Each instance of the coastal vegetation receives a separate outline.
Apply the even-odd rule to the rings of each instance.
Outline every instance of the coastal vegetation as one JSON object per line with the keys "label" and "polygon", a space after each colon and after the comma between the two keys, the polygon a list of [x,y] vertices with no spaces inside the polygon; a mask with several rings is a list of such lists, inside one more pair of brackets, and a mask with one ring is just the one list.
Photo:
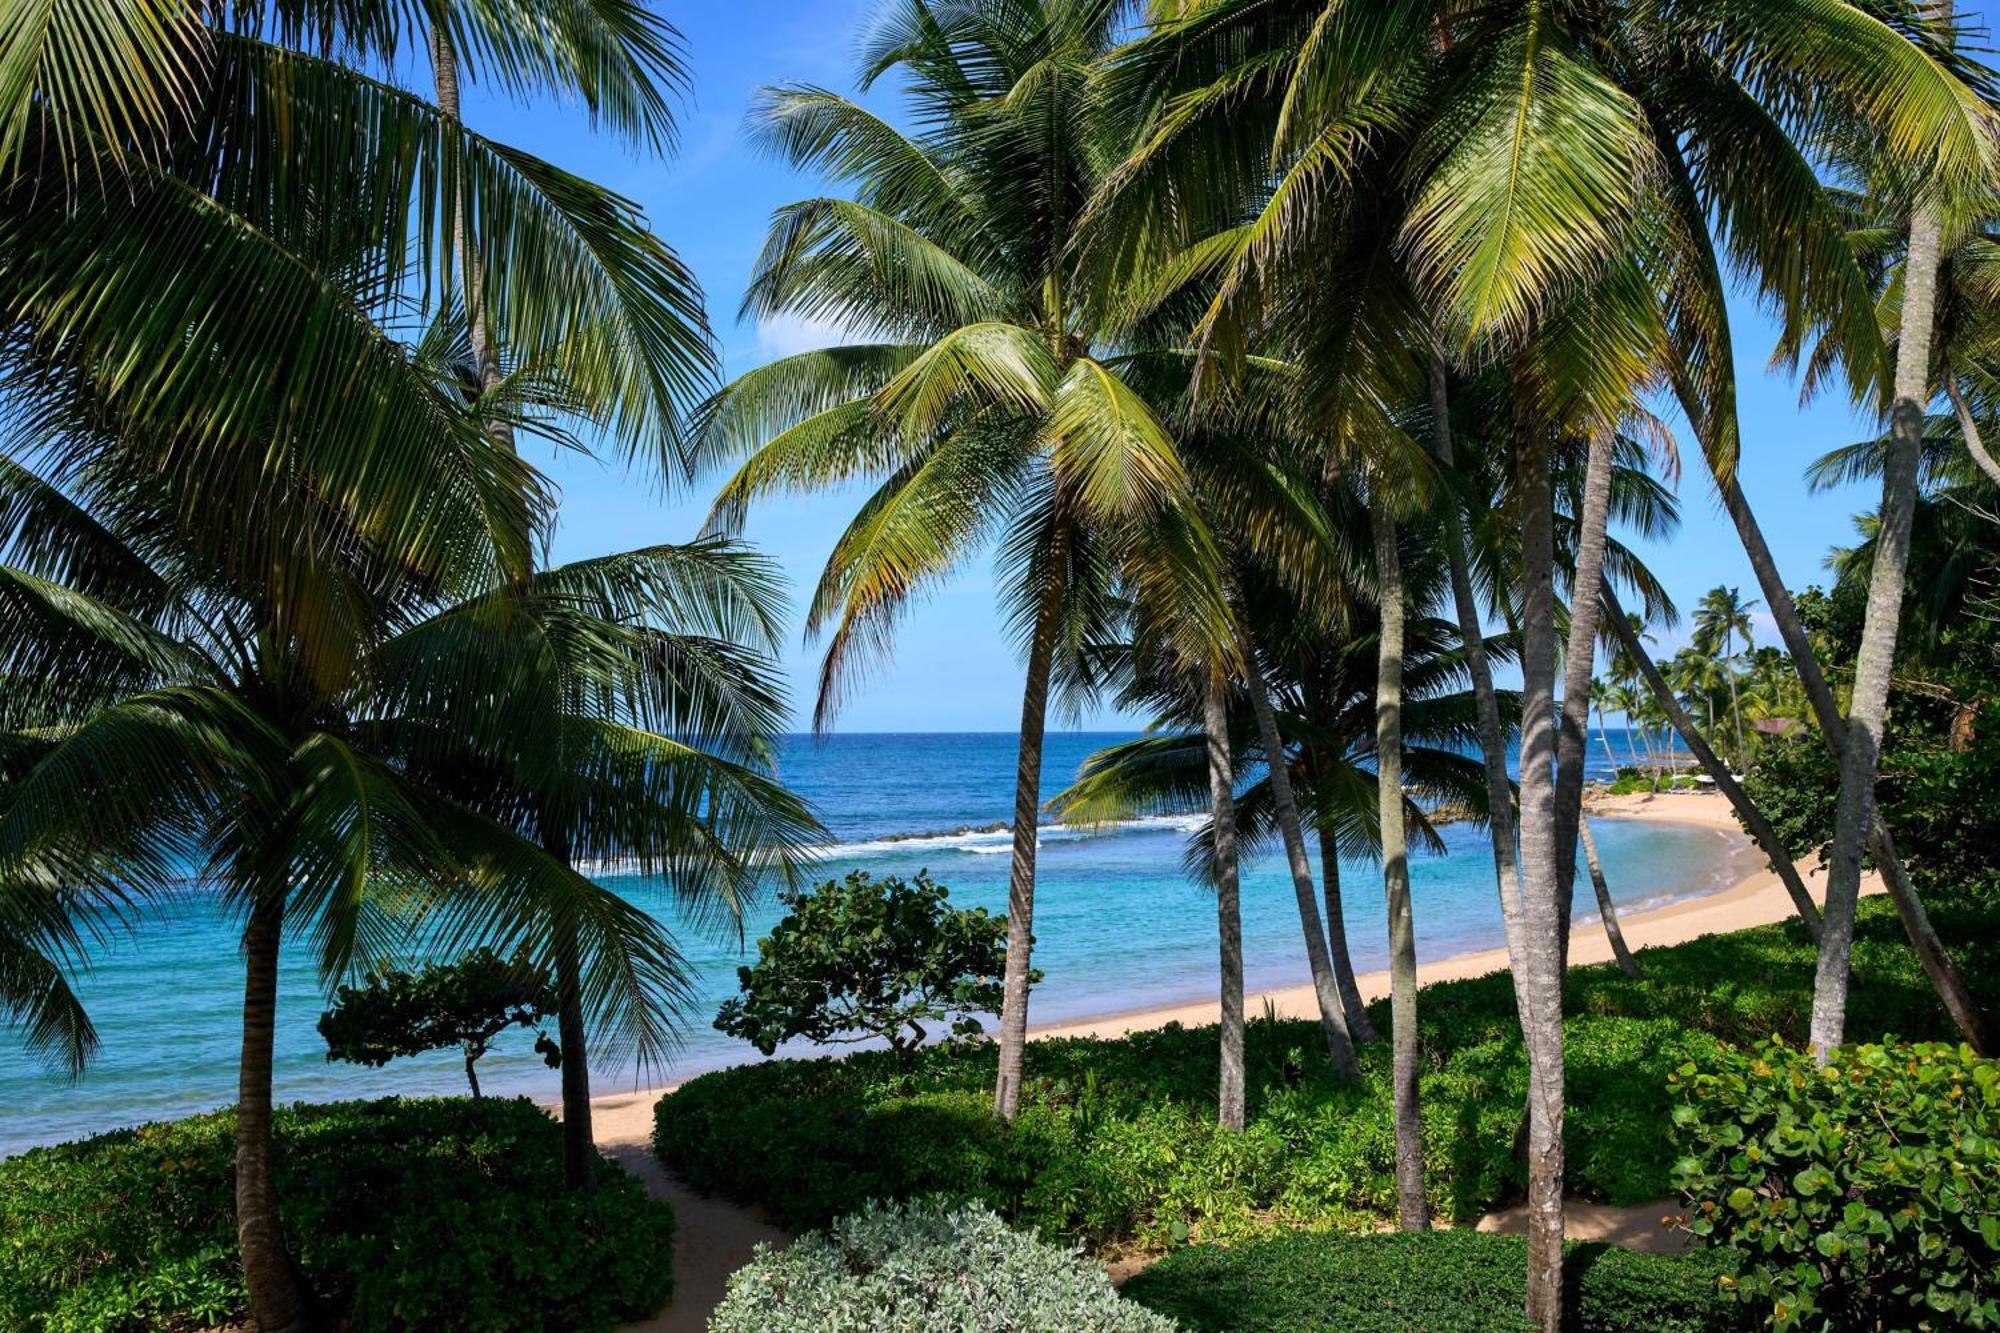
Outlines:
{"label": "coastal vegetation", "polygon": [[328,1059],[379,1067],[394,1059],[452,1046],[460,1049],[471,1095],[482,1096],[475,1065],[498,1036],[515,1026],[535,1028],[535,1048],[553,1068],[561,1064],[561,1049],[541,1027],[560,1010],[551,978],[523,958],[504,959],[490,949],[478,949],[450,963],[427,962],[415,973],[384,966],[370,972],[360,985],[339,987],[332,1007],[321,1015],[317,1028],[326,1042]]}
{"label": "coastal vegetation", "polygon": [[[0,1162],[0,1316],[25,1328],[602,1328],[655,1311],[668,1291],[673,1216],[596,1148],[592,1063],[660,1069],[692,1014],[686,959],[664,922],[586,873],[613,863],[658,879],[689,922],[727,932],[774,886],[789,910],[716,1022],[758,1046],[870,1036],[890,1049],[719,1071],[658,1102],[653,1146],[686,1180],[818,1233],[740,1273],[717,1326],[936,1317],[1032,1327],[1769,1327],[1840,1329],[1995,1322],[2000,735],[1995,183],[2000,181],[2000,80],[1951,6],[1870,0],[1355,5],[1337,0],[886,0],[860,39],[855,93],[787,83],[757,96],[752,137],[826,189],[775,212],[741,312],[833,327],[838,341],[724,378],[699,287],[634,202],[467,125],[464,91],[576,104],[594,129],[652,158],[671,150],[688,69],[675,29],[642,0],[35,0],[0,40],[0,1008],[57,1071],[82,1071],[99,1041],[74,979],[192,885],[228,908],[242,980],[234,1109]],[[772,760],[789,718],[780,571],[739,539],[758,501],[839,491],[854,508],[807,600],[806,633],[826,638],[812,716],[824,730],[929,593],[987,553],[1022,664],[1006,916],[953,910],[930,879],[804,883],[823,832]],[[1084,826],[1158,812],[1198,816],[1183,868],[1215,891],[1218,1025],[1029,1043],[1043,814]],[[1722,793],[1788,893],[1794,920],[1631,953],[1583,809],[1592,718],[1636,725],[1648,792],[1704,779]],[[1776,365],[1871,423],[1809,475],[1880,490],[1826,590],[1791,591],[1743,489],[1733,308],[1770,313]],[[330,1050],[369,1062],[443,1041],[461,1045],[472,1099],[279,1107],[272,1052],[288,940],[331,994]],[[1508,966],[1488,977],[1420,986],[1411,866],[1446,803],[1484,830]],[[537,451],[572,451],[715,499],[695,538],[553,564],[560,500]],[[1701,596],[1686,649],[1654,659],[1681,612],[1628,540],[1673,533],[1682,427],[1755,580]],[[1308,1022],[1247,1013],[1241,864],[1281,851],[1313,994]],[[1565,1199],[1646,1205],[1678,1192],[1699,1255],[1645,1258],[1568,1246]],[[494,1031],[552,1016],[562,1116],[480,1096],[472,1065]],[[1152,719],[1146,735],[1095,754],[1045,812],[1040,799],[1049,716],[1107,701]],[[1364,1005],[1347,936],[1342,855],[1380,865],[1390,996]],[[1572,968],[1581,862],[1620,966]],[[1519,1202],[1528,1237],[1425,1234]],[[1092,1256],[1168,1253],[1121,1298]],[[1817,902],[1795,863],[1820,854]]]}
{"label": "coastal vegetation", "polygon": [[[982,1044],[928,1048],[907,1062],[882,1051],[744,1066],[698,1076],[656,1105],[654,1145],[663,1162],[696,1187],[756,1205],[790,1228],[820,1227],[874,1199],[940,1196],[981,1202],[1024,1228],[1110,1253],[1239,1240],[1285,1227],[1370,1229],[1397,1209],[1391,1053],[1382,1039],[1361,1047],[1363,1079],[1343,1081],[1319,1053],[1312,1023],[1251,1019],[1245,1037],[1247,1123],[1239,1133],[1215,1124],[1214,1027],[1143,1030],[1118,1039],[1051,1038],[1036,1042],[1037,1069],[1014,1127],[1002,1128],[979,1104],[996,1052]],[[1809,1027],[1815,949],[1797,922],[1639,951],[1640,978],[1606,965],[1572,970],[1564,1030],[1575,1086],[1564,1188],[1572,1196],[1626,1206],[1675,1195],[1674,1076],[1684,1065],[1718,1068],[1724,1050],[1780,1034],[1799,1044]],[[1426,985],[1420,993],[1425,1188],[1432,1212],[1465,1226],[1520,1194],[1525,1172],[1515,1145],[1528,1072],[1509,977],[1498,975]],[[1868,901],[1857,926],[1856,1022],[1913,1040],[1948,1037],[1952,1030],[1886,903]],[[1967,940],[1971,975],[1992,976],[2000,963],[1985,907],[1954,916],[1953,937]],[[1999,1180],[1981,1189],[1987,1207],[2000,1203]]]}
{"label": "coastal vegetation", "polygon": [[789,911],[759,943],[756,963],[738,969],[740,994],[724,1002],[715,1018],[716,1029],[744,1039],[768,1057],[779,1045],[799,1038],[820,1046],[865,1041],[885,1043],[898,1057],[910,1057],[931,1035],[930,1026],[944,1025],[945,1037],[970,1037],[984,1031],[979,1016],[998,1010],[1005,962],[1006,923],[980,908],[957,909],[948,905],[948,889],[920,871],[912,882],[854,871],[843,881],[826,881],[813,890],[783,890],[777,898]]}
{"label": "coastal vegetation", "polygon": [[[522,1100],[456,1099],[340,1103],[280,1108],[272,1116],[281,1234],[314,1306],[356,1328],[414,1328],[480,1331],[609,1329],[618,1322],[647,1316],[670,1296],[674,1212],[616,1166],[605,1164],[592,1195],[564,1191],[560,1128],[541,1110]],[[234,1114],[225,1111],[168,1124],[147,1125],[0,1161],[0,1229],[10,1258],[0,1269],[0,1326],[51,1333],[225,1327],[254,1315],[238,1255],[232,1195]]]}
{"label": "coastal vegetation", "polygon": [[[1189,1333],[1450,1333],[1516,1333],[1529,1327],[1522,1315],[1524,1246],[1518,1237],[1454,1230],[1423,1236],[1307,1230],[1262,1237],[1232,1247],[1204,1246],[1177,1251],[1136,1276],[1122,1289],[1129,1300],[1173,1317]],[[1723,1266],[1703,1257],[1660,1256],[1595,1244],[1573,1246],[1565,1258],[1566,1298],[1576,1333],[1720,1333],[1757,1326],[1718,1288]]]}

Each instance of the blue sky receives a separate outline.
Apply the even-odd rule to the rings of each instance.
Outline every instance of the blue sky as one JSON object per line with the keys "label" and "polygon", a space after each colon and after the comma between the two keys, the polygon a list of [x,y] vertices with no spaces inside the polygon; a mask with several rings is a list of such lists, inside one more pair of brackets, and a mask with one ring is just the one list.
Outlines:
{"label": "blue sky", "polygon": [[[669,162],[640,157],[614,138],[593,134],[581,111],[544,102],[527,109],[468,90],[465,114],[475,128],[629,195],[644,205],[655,227],[692,267],[704,286],[730,375],[827,339],[823,331],[795,324],[758,327],[737,322],[735,313],[772,209],[821,188],[753,150],[743,134],[746,112],[759,85],[796,79],[848,90],[854,42],[874,9],[873,0],[671,0],[664,9],[688,39],[694,82],[680,154]],[[1018,725],[1018,657],[1002,632],[990,570],[983,560],[916,608],[903,627],[894,662],[856,693],[837,720],[842,731],[1011,731]],[[1818,453],[1868,433],[1839,398],[1800,407],[1794,382],[1764,372],[1772,338],[1770,324],[1745,303],[1736,311],[1744,450],[1741,478],[1791,587],[1821,579],[1828,545],[1850,540],[1852,515],[1870,502],[1860,489],[1808,495],[1801,473]],[[706,509],[706,494],[661,496],[650,482],[585,461],[542,460],[562,487],[564,502],[554,556],[569,559],[693,536]],[[1736,585],[1755,597],[1754,579],[1687,438],[1688,467],[1680,485],[1684,522],[1674,540],[1639,547],[1683,609],[1716,584]],[[806,594],[853,503],[853,496],[771,501],[754,512],[746,536],[784,565],[797,604]],[[795,614],[787,659],[799,718],[809,717],[818,646],[801,643]],[[1684,629],[1659,632],[1663,655],[1686,641]],[[1768,619],[1761,619],[1759,642],[1772,641]],[[1095,725],[1121,725],[1107,713]]]}

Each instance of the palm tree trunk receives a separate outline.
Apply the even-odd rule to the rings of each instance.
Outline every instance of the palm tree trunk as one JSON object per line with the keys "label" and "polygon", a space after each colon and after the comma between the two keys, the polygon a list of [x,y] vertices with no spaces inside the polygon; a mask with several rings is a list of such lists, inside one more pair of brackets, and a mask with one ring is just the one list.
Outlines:
{"label": "palm tree trunk", "polygon": [[1042,758],[1050,674],[1063,597],[1063,568],[1066,557],[1065,529],[1059,519],[1051,539],[1048,570],[1039,596],[1029,649],[1021,719],[1012,828],[1007,941],[995,1097],[995,1112],[1011,1123],[1019,1109],[1026,1041]]}
{"label": "palm tree trunk", "polygon": [[1608,722],[1604,709],[1599,705],[1598,712],[1598,722],[1600,737],[1600,744],[1606,756],[1608,765],[1610,766],[1612,779],[1616,780],[1618,765],[1608,735]]}
{"label": "palm tree trunk", "polygon": [[[1760,527],[1733,473],[1716,473],[1715,479],[1723,504],[1736,529],[1766,602],[1813,710],[1823,737],[1838,764],[1846,749],[1847,726]],[[2000,1049],[2000,1034],[1975,1000],[1931,922],[1896,850],[1891,833],[1877,812],[1869,830],[1870,845],[1887,890],[1911,944],[1935,990],[1963,1037],[1979,1053],[1989,1055]]]}
{"label": "palm tree trunk", "polygon": [[1288,771],[1285,750],[1254,647],[1245,628],[1245,678],[1267,760],[1268,777],[1295,892],[1321,1024],[1330,1059],[1340,1078],[1358,1079],[1360,1070],[1338,990],[1333,978],[1327,943],[1316,902],[1315,887],[1307,858],[1300,817]]}
{"label": "palm tree trunk", "polygon": [[563,1109],[563,1152],[565,1183],[569,1189],[585,1193],[594,1192],[597,1181],[598,1151],[595,1144],[587,1036],[582,1007],[582,977],[577,934],[573,923],[559,924],[555,952],[559,1042],[561,1047],[560,1071]]}
{"label": "palm tree trunk", "polygon": [[1368,1016],[1366,1003],[1361,996],[1345,930],[1343,898],[1337,836],[1329,823],[1322,821],[1316,830],[1319,849],[1326,930],[1330,958],[1350,1035],[1358,1045],[1374,1041],[1377,1035]]}
{"label": "palm tree trunk", "polygon": [[240,1253],[252,1318],[260,1333],[301,1333],[317,1324],[310,1301],[287,1250],[278,1204],[273,1126],[272,1064],[278,970],[284,906],[277,892],[258,892],[242,942],[246,961],[242,1043],[234,1144],[236,1222]]}
{"label": "palm tree trunk", "polygon": [[1733,727],[1736,744],[1736,771],[1747,771],[1748,753],[1742,718],[1739,689],[1733,664],[1733,635],[1725,632],[1725,656],[1722,663],[1729,688]]}
{"label": "palm tree trunk", "polygon": [[[1444,496],[1442,529],[1458,627],[1473,688],[1488,802],[1488,824],[1504,933],[1510,958],[1520,958],[1524,946],[1512,786],[1507,773],[1506,732],[1501,722],[1489,655],[1486,650],[1480,612],[1470,575],[1468,543],[1464,522],[1455,498]],[[1448,381],[1443,362],[1434,359],[1430,367],[1433,451],[1447,473],[1456,466],[1450,426]],[[1518,1009],[1525,1018],[1531,1001],[1519,972],[1513,974]]]}
{"label": "palm tree trunk", "polygon": [[1814,941],[1821,938],[1821,917],[1794,865],[1794,857],[1750,797],[1702,737],[1617,602],[1615,592],[1606,589],[1606,603],[1623,646],[1682,739],[1730,803],[1786,889]]}
{"label": "palm tree trunk", "polygon": [[1594,672],[1609,511],[1615,434],[1609,425],[1593,431],[1589,442],[1580,511],[1561,704],[1561,720],[1556,739],[1555,809],[1556,813],[1557,905],[1562,963],[1566,969],[1572,919],[1591,680]]}
{"label": "palm tree trunk", "polygon": [[1236,819],[1233,794],[1234,777],[1227,721],[1227,680],[1220,671],[1212,671],[1204,695],[1204,723],[1210,784],[1212,836],[1217,901],[1220,968],[1220,1048],[1218,1094],[1218,1123],[1224,1128],[1241,1131],[1245,1124],[1245,1082],[1244,1059],[1245,1021],[1244,972],[1238,872]]}
{"label": "palm tree trunk", "polygon": [[1607,885],[1597,847],[1587,817],[1579,820],[1578,831],[1588,870],[1607,937],[1618,965],[1629,977],[1638,978],[1640,971],[1625,941],[1618,921],[1616,907]]}
{"label": "palm tree trunk", "polygon": [[1863,850],[1875,814],[1874,791],[1901,610],[1927,401],[1941,225],[1936,208],[1920,203],[1910,221],[1889,455],[1884,471],[1880,521],[1840,765],[1841,777],[1828,873],[1824,931],[1820,947],[1809,1039],[1822,1062],[1844,1039],[1850,956]]}
{"label": "palm tree trunk", "polygon": [[1406,1231],[1429,1230],[1419,1107],[1418,983],[1408,863],[1402,767],[1402,705],[1405,640],[1405,598],[1395,522],[1385,495],[1375,494],[1369,506],[1377,576],[1379,619],[1376,707],[1376,763],[1383,877],[1390,952],[1393,1069],[1392,1082],[1399,1225]]}
{"label": "palm tree trunk", "polygon": [[1519,790],[1523,930],[1526,949],[1511,961],[1533,998],[1522,1020],[1530,1070],[1526,1200],[1529,1230],[1527,1313],[1530,1324],[1544,1333],[1560,1333],[1563,1303],[1564,1063],[1561,918],[1559,908],[1561,846],[1555,775],[1556,739],[1553,525],[1549,441],[1532,434],[1517,447],[1515,490],[1521,525],[1522,722]]}

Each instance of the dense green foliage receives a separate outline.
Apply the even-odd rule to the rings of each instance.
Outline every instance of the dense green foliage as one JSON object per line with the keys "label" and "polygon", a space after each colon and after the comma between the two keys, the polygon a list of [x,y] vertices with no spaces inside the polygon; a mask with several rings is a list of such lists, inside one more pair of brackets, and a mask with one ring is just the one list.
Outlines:
{"label": "dense green foliage", "polygon": [[788,912],[759,943],[756,964],[737,968],[742,994],[724,1002],[714,1023],[717,1030],[746,1039],[768,1056],[783,1042],[801,1037],[823,1044],[879,1039],[904,1056],[921,1046],[929,1034],[925,1024],[948,1022],[954,1036],[973,1036],[983,1031],[977,1014],[995,1012],[1001,1004],[1007,924],[982,908],[954,909],[948,905],[948,890],[920,871],[910,884],[892,875],[877,881],[858,869],[841,881],[826,881],[813,891],[784,890],[777,896]]}
{"label": "dense green foliage", "polygon": [[1822,1070],[1808,1054],[1772,1041],[1746,1052],[1726,1051],[1675,1076],[1682,1098],[1673,1115],[1686,1154],[1674,1174],[1690,1205],[1690,1228],[1707,1238],[1736,1269],[1732,1291],[1778,1329],[1989,1328],[2000,1324],[2000,1062],[1976,1058],[1968,1048],[1942,1044],[1842,1047]]}
{"label": "dense green foliage", "polygon": [[[666,1300],[671,1284],[672,1211],[612,1164],[602,1166],[598,1191],[588,1196],[564,1191],[558,1125],[525,1100],[393,1100],[290,1107],[276,1116],[277,1164],[284,1232],[304,1280],[324,1310],[368,1330],[589,1330],[650,1314]],[[205,1327],[242,1318],[246,1308],[232,1219],[232,1113],[221,1112],[32,1151],[0,1166],[0,1327],[39,1333],[112,1333],[128,1329]]]}
{"label": "dense green foliage", "polygon": [[[1458,1230],[1428,1234],[1303,1232],[1261,1238],[1232,1246],[1203,1245],[1177,1251],[1135,1276],[1123,1289],[1128,1298],[1173,1317],[1195,1333],[1502,1333],[1529,1327],[1522,1315],[1525,1242],[1517,1237]],[[1594,1245],[1572,1247],[1565,1261],[1570,1313],[1565,1327],[1588,1333],[1711,1333],[1743,1325],[1742,1312],[1717,1290],[1718,1267],[1708,1255],[1659,1256]]]}
{"label": "dense green foliage", "polygon": [[[1284,1225],[1364,1224],[1394,1207],[1387,1044],[1363,1048],[1364,1081],[1348,1087],[1334,1081],[1309,1023],[1252,1021],[1245,1046],[1250,1120],[1241,1136],[1215,1126],[1215,1030],[1170,1028],[1115,1039],[1039,1041],[1019,1120],[1009,1129],[991,1115],[992,1047],[927,1049],[906,1067],[884,1052],[733,1068],[694,1079],[656,1108],[655,1149],[697,1187],[763,1205],[792,1227],[819,1226],[868,1200],[933,1194],[983,1201],[1014,1222],[1093,1244],[1229,1239]],[[1642,952],[1639,981],[1606,966],[1574,970],[1568,987],[1569,1189],[1580,1195],[1627,1205],[1667,1196],[1673,1159],[1669,1075],[1684,1063],[1710,1060],[1723,1042],[1746,1044],[1774,1032],[1797,1038],[1809,1017],[1814,954],[1800,927],[1788,923]],[[1440,1214],[1467,1220],[1518,1191],[1523,1177],[1512,1149],[1527,1078],[1510,980],[1498,975],[1428,986],[1422,994],[1423,1116],[1429,1190]],[[1854,1030],[1927,1038],[1951,1031],[1885,903],[1864,903],[1855,947]],[[1982,980],[2000,974],[1991,931],[1965,957],[1969,975]]]}
{"label": "dense green foliage", "polygon": [[561,1049],[539,1026],[556,1012],[557,1002],[550,978],[523,954],[509,960],[484,947],[450,963],[427,963],[416,973],[386,967],[372,971],[361,986],[340,986],[333,1007],[322,1014],[317,1029],[328,1044],[328,1058],[379,1067],[396,1058],[452,1046],[460,1047],[473,1096],[481,1095],[474,1067],[494,1039],[512,1025],[536,1027],[536,1049],[551,1067],[560,1065]]}
{"label": "dense green foliage", "polygon": [[1175,1333],[1173,1322],[1120,1298],[1102,1267],[1081,1254],[1009,1229],[992,1211],[978,1205],[954,1206],[935,1199],[902,1204],[870,1205],[777,1251],[761,1244],[752,1262],[731,1276],[728,1293],[709,1323],[710,1333],[928,1333],[932,1330],[1059,1330],[1063,1333]]}

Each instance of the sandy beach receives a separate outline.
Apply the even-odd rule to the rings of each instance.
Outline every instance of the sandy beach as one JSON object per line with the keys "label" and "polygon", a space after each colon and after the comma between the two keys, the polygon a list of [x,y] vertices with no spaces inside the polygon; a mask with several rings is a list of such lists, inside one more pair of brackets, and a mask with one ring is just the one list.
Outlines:
{"label": "sandy beach", "polygon": [[[596,1099],[593,1125],[601,1149],[644,1178],[655,1193],[673,1203],[682,1221],[675,1249],[675,1300],[658,1318],[631,1328],[656,1333],[699,1333],[735,1268],[747,1261],[756,1242],[782,1240],[784,1235],[750,1210],[698,1195],[671,1178],[652,1156],[649,1145],[654,1105],[673,1085]],[[1672,945],[1704,936],[1779,922],[1794,912],[1778,876],[1767,868],[1737,824],[1725,798],[1711,791],[1593,798],[1591,817],[1661,821],[1710,829],[1731,840],[1731,855],[1744,872],[1725,888],[1619,916],[1629,948]],[[1174,1022],[1196,1027],[1218,1021],[1218,1002],[1205,1000],[1034,1027],[1034,1037],[1113,1037]],[[1419,975],[1425,983],[1484,975],[1508,966],[1504,948],[1421,962]],[[1261,1014],[1267,1004],[1281,1017],[1312,1018],[1317,1012],[1311,985],[1299,984],[1246,996],[1247,1011]],[[1573,966],[1611,961],[1610,945],[1594,919],[1579,919],[1572,949]],[[1809,891],[1823,901],[1824,877],[1812,855],[1797,863]],[[1586,1231],[1603,1230],[1607,1239],[1632,1226],[1632,1218],[1621,1215],[1576,1228],[1580,1239]],[[1357,978],[1363,994],[1373,1000],[1388,993],[1388,973],[1375,971]],[[1863,893],[1881,892],[1872,873],[1863,883]]]}

